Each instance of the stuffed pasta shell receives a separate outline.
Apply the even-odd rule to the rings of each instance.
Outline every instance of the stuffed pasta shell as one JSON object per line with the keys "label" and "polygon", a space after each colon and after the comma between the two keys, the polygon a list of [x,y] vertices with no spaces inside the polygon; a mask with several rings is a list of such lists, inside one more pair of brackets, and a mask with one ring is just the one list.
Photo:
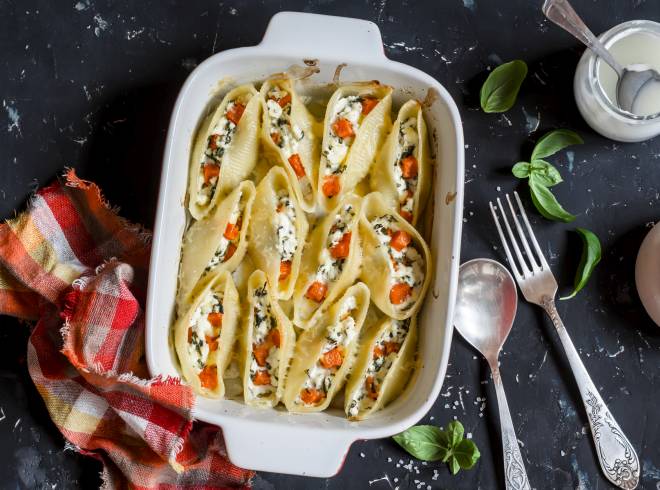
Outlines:
{"label": "stuffed pasta shell", "polygon": [[416,317],[403,320],[397,320],[386,317],[383,321],[375,325],[362,340],[358,356],[345,390],[345,413],[350,420],[363,420],[385,406],[402,392],[415,366],[417,344]]}
{"label": "stuffed pasta shell", "polygon": [[353,283],[359,273],[361,252],[359,242],[358,222],[362,203],[362,198],[352,194],[345,197],[317,226],[311,233],[309,241],[303,253],[300,271],[293,296],[294,302],[293,322],[296,326],[305,329],[310,327],[329,304],[348,286]]}
{"label": "stuffed pasta shell", "polygon": [[224,396],[225,388],[223,381],[223,374],[231,358],[235,337],[238,314],[240,307],[238,294],[230,273],[225,271],[213,276],[203,289],[199,290],[193,298],[187,311],[179,317],[174,330],[174,341],[183,376],[196,393],[206,397],[219,398]]}
{"label": "stuffed pasta shell", "polygon": [[410,100],[403,105],[399,111],[398,116],[380,154],[376,165],[372,168],[371,177],[371,187],[382,193],[386,200],[409,222],[415,225],[424,206],[430,190],[432,175],[431,176],[428,136],[421,105],[418,101]]}
{"label": "stuffed pasta shell", "polygon": [[254,212],[250,221],[248,249],[250,256],[258,269],[263,270],[274,288],[276,297],[284,301],[291,298],[299,271],[302,254],[308,230],[308,224],[304,212],[300,206],[284,170],[280,167],[272,167],[256,188],[254,208],[260,212]]}
{"label": "stuffed pasta shell", "polygon": [[295,333],[290,322],[281,309],[264,272],[256,269],[248,280],[247,302],[249,308],[246,325],[241,336],[243,359],[243,388],[245,404],[258,407],[273,407],[278,404],[283,394],[286,375],[295,344]]}
{"label": "stuffed pasta shell", "polygon": [[190,226],[183,239],[181,264],[180,269],[178,302],[180,307],[185,304],[190,294],[198,283],[202,284],[205,278],[211,276],[213,272],[217,272],[223,270],[234,271],[242,260],[247,250],[247,234],[255,193],[254,184],[250,181],[243,181],[226,197],[222,200],[210,215],[203,219],[195,222]]}
{"label": "stuffed pasta shell", "polygon": [[337,89],[328,103],[325,117],[318,185],[319,202],[324,210],[332,208],[347,193],[353,191],[356,185],[366,176],[391,125],[390,115],[392,100],[392,89],[377,82],[347,84]]}
{"label": "stuffed pasta shell", "polygon": [[431,278],[431,257],[427,245],[417,230],[391,208],[380,193],[374,192],[365,197],[360,222],[360,230],[363,246],[363,260],[360,278],[370,287],[373,301],[383,313],[395,319],[401,320],[411,317],[419,310]]}
{"label": "stuffed pasta shell", "polygon": [[331,307],[316,326],[304,332],[297,342],[294,357],[288,376],[283,400],[288,410],[294,412],[311,412],[322,411],[328,407],[333,397],[342,387],[353,366],[358,346],[358,337],[369,306],[369,289],[362,283],[357,283],[346,290],[345,294]]}
{"label": "stuffed pasta shell", "polygon": [[189,178],[189,210],[194,219],[201,219],[210,212],[223,194],[232,190],[253,171],[257,159],[259,122],[261,107],[257,91],[251,83],[234,89],[227,94],[213,114],[206,119],[199,129],[191,155]]}
{"label": "stuffed pasta shell", "polygon": [[292,81],[288,78],[266,80],[261,87],[260,96],[263,106],[262,139],[265,149],[275,155],[275,160],[286,170],[297,198],[305,211],[313,212],[316,206],[316,189],[318,173],[319,147],[316,126],[316,122],[294,90]]}

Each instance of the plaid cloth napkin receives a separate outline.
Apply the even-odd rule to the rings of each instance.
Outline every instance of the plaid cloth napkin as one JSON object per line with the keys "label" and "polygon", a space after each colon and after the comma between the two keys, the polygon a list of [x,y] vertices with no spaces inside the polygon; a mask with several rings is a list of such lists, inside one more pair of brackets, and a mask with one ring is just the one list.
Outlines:
{"label": "plaid cloth napkin", "polygon": [[227,459],[220,428],[192,422],[193,392],[177,379],[149,379],[144,357],[144,304],[150,248],[149,233],[117,216],[103,199],[97,185],[78,178],[70,169],[64,178],[38,191],[32,198],[26,211],[0,226],[0,313],[37,321],[28,343],[28,365],[30,375],[45,403],[52,419],[67,440],[67,446],[103,462],[102,488],[169,489],[174,488],[206,489],[247,488],[254,473],[234,466]]}

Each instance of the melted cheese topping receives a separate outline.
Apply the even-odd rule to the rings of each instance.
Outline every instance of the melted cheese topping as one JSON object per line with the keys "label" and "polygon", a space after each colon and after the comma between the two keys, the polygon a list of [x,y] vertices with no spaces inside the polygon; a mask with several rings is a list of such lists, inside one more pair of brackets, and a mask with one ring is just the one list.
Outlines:
{"label": "melted cheese topping", "polygon": [[407,119],[400,125],[398,137],[398,148],[397,155],[394,162],[394,177],[401,210],[412,214],[413,210],[413,197],[417,189],[418,176],[406,179],[403,175],[401,165],[401,160],[410,155],[414,155],[419,144],[419,137],[417,129],[417,118],[414,116]]}
{"label": "melted cheese topping", "polygon": [[298,241],[295,228],[296,216],[296,210],[290,197],[286,191],[280,191],[278,194],[277,209],[279,209],[276,214],[277,244],[277,250],[282,261],[292,261],[294,255],[298,247]]}
{"label": "melted cheese topping", "polygon": [[371,224],[380,242],[380,245],[385,247],[390,258],[388,262],[389,269],[390,287],[398,283],[404,283],[412,288],[412,293],[400,304],[392,306],[399,309],[406,310],[413,306],[420,293],[420,289],[424,281],[425,273],[425,262],[423,257],[421,256],[412,243],[399,251],[390,246],[391,236],[400,229],[395,218],[391,215],[383,215],[372,221]]}
{"label": "melted cheese topping", "polygon": [[[265,366],[259,366],[253,351],[251,351],[250,374],[248,382],[248,389],[252,396],[257,397],[268,397],[275,393],[278,385],[279,348],[271,343],[266,360]],[[267,283],[265,283],[259,288],[255,289],[254,294],[253,313],[252,338],[253,346],[263,344],[268,341],[268,336],[273,329],[277,329],[277,323],[271,308],[267,291]],[[252,380],[258,371],[266,371],[270,378],[270,383],[265,385],[255,385]]]}
{"label": "melted cheese topping", "polygon": [[[344,172],[345,165],[342,165],[355,138],[354,137],[342,138],[336,135],[331,129],[326,147],[322,153],[326,160],[325,165],[328,173],[336,174]],[[362,120],[362,98],[359,96],[349,96],[340,98],[332,109],[332,115],[330,119],[330,128],[339,119],[347,119],[351,124],[354,134],[356,134]]]}
{"label": "melted cheese topping", "polygon": [[317,281],[326,284],[333,282],[338,278],[342,271],[346,259],[336,259],[331,256],[330,249],[337,244],[348,230],[348,225],[355,215],[355,211],[352,205],[346,205],[335,217],[326,241],[326,246],[321,253],[321,263],[318,267],[316,273],[312,278],[310,282]]}
{"label": "melted cheese topping", "polygon": [[204,183],[204,165],[209,164],[214,164],[221,168],[223,157],[226,151],[230,146],[237,128],[237,125],[227,119],[226,114],[231,111],[236,104],[237,100],[233,100],[227,106],[224,114],[213,128],[207,140],[207,145],[200,158],[200,174],[198,190],[196,201],[198,205],[204,205],[208,204],[215,194],[219,177],[217,176],[211,178],[208,183]]}
{"label": "melted cheese topping", "polygon": [[[233,243],[236,248],[240,240],[241,233],[239,231],[239,236],[234,240],[230,240],[225,237],[223,232],[219,240],[218,246],[213,256],[206,267],[205,272],[207,272],[212,268],[225,261],[225,256],[229,248],[229,245]],[[227,223],[236,224],[241,220],[243,212],[244,204],[242,197],[242,192],[239,192],[238,199],[231,212]]]}
{"label": "melted cheese topping", "polygon": [[[351,417],[355,417],[362,411],[368,410],[375,404],[380,394],[380,389],[392,365],[398,356],[398,353],[408,333],[410,325],[410,319],[406,320],[392,320],[389,326],[384,329],[378,337],[374,345],[365,375],[365,383],[361,384],[360,389],[354,391],[350,403],[348,413]],[[387,354],[387,345],[393,346],[399,346],[395,349],[390,348],[390,352]],[[375,393],[374,398],[368,396],[370,392]]]}
{"label": "melted cheese topping", "polygon": [[[340,309],[338,316],[338,321],[328,327],[326,337],[321,352],[321,356],[326,353],[338,347],[342,348],[343,352],[346,353],[357,334],[356,322],[352,315],[357,306],[357,302],[355,296],[350,296],[344,300]],[[307,377],[300,391],[307,389],[315,389],[327,394],[331,388],[337,372],[342,366],[337,367],[327,368],[322,365],[320,357],[311,369],[306,370]],[[295,402],[298,404],[304,404],[299,395]]]}
{"label": "melted cheese topping", "polygon": [[219,336],[219,329],[215,327],[209,322],[208,317],[209,313],[223,313],[222,297],[219,293],[209,291],[203,298],[191,317],[189,324],[188,343],[188,352],[194,368],[198,372],[202,370],[207,363],[210,351],[207,341],[207,336],[213,338]]}

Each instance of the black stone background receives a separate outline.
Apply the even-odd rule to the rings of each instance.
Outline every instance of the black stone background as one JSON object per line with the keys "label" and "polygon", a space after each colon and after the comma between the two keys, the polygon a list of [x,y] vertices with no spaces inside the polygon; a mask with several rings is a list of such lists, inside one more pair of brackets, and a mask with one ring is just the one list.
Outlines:
{"label": "black stone background", "polygon": [[[349,1],[318,0],[281,2],[146,1],[70,0],[64,1],[0,0],[0,217],[8,217],[23,206],[30,190],[49,182],[65,166],[74,166],[83,178],[95,180],[129,220],[153,224],[163,146],[171,109],[182,82],[196,65],[216,51],[258,43],[272,14],[284,9],[352,16],[377,22],[389,57],[422,69],[439,80],[455,98],[463,118],[466,146],[465,214],[462,259],[484,256],[503,259],[487,207],[488,201],[516,188],[527,198],[527,188],[510,175],[510,165],[529,156],[533,142],[547,130],[559,127],[576,129],[586,143],[552,159],[566,180],[554,189],[560,201],[579,216],[573,225],[551,223],[534,214],[534,226],[561,285],[561,292],[568,292],[580,252],[580,240],[569,231],[579,225],[595,231],[603,243],[603,260],[585,290],[574,300],[559,303],[560,312],[598,388],[640,455],[643,489],[660,488],[658,361],[660,357],[660,332],[643,311],[635,290],[633,270],[637,250],[651,222],[658,219],[660,184],[660,140],[637,144],[618,144],[596,135],[578,115],[572,95],[572,77],[582,49],[575,40],[542,18],[539,0]],[[539,309],[521,301],[515,326],[502,354],[503,377],[529,477],[534,488],[609,488],[598,467],[581,402],[555,333]],[[324,480],[260,473],[255,480],[255,489],[274,489],[502,488],[503,476],[496,404],[486,364],[457,336],[441,396],[423,421],[443,425],[458,416],[481,449],[482,458],[474,469],[453,478],[443,464],[413,462],[390,440],[356,442],[351,449],[343,469],[335,478]],[[0,318],[0,488],[96,488],[100,466],[93,460],[67,451],[27,373],[25,358],[28,329],[9,317]],[[516,106],[504,116],[486,115],[478,109],[478,91],[489,67],[514,58],[526,59],[531,70]],[[596,33],[628,19],[660,19],[660,5],[654,0],[574,0],[576,7]]]}

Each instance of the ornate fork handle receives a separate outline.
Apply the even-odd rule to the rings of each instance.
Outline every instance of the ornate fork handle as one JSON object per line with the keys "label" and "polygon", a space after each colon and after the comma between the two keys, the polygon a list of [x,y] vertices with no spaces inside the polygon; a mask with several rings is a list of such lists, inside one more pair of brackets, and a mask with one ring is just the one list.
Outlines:
{"label": "ornate fork handle", "polygon": [[495,362],[491,367],[498,403],[502,436],[504,466],[505,472],[505,482],[507,490],[530,490],[530,486],[516,436],[502,382],[497,362]]}
{"label": "ornate fork handle", "polygon": [[640,470],[638,457],[634,449],[606,406],[583,364],[557,311],[553,298],[545,297],[543,301],[543,307],[551,319],[556,329],[567,356],[586,409],[597,454],[601,467],[607,478],[614,484],[623,489],[635,489],[639,483]]}

